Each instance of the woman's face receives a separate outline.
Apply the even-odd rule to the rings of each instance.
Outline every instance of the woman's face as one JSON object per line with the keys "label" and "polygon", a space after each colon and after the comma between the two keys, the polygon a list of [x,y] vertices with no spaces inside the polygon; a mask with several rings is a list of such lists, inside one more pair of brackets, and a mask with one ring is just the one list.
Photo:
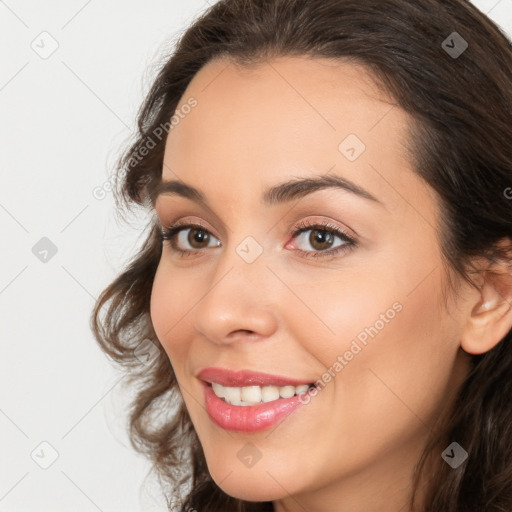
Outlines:
{"label": "woman's face", "polygon": [[[177,180],[200,191],[203,202],[177,186],[158,196],[155,206],[162,226],[194,224],[200,227],[184,227],[164,244],[152,291],[151,316],[158,338],[168,354],[213,479],[227,494],[247,500],[276,500],[276,510],[398,510],[408,497],[411,473],[434,421],[467,372],[467,355],[460,350],[460,335],[470,302],[455,304],[449,294],[448,311],[443,301],[444,274],[438,235],[438,208],[434,192],[413,173],[406,149],[409,116],[387,101],[362,66],[319,59],[285,57],[243,70],[226,60],[212,61],[199,71],[184,94],[177,111],[182,114],[167,135],[162,181]],[[316,388],[307,395],[300,393],[316,381]],[[193,98],[194,108],[180,108]]]}

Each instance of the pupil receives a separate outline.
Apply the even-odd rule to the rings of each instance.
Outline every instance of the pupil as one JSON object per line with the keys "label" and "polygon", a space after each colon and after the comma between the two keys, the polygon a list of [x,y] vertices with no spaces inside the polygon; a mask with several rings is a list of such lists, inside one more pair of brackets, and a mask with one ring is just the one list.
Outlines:
{"label": "pupil", "polygon": [[196,244],[199,245],[203,242],[208,239],[208,235],[207,234],[204,230],[195,228],[190,230],[188,240],[190,244],[194,247],[196,247]]}
{"label": "pupil", "polygon": [[[317,249],[324,249],[328,247],[332,244],[332,233],[328,232],[327,230],[316,229],[311,232],[310,242],[313,247]],[[317,246],[320,245],[320,247]]]}

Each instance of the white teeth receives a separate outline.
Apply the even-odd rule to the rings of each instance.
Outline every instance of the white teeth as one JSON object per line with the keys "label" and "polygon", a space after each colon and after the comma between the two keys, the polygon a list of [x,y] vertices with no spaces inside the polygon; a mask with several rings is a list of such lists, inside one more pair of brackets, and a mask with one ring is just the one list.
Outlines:
{"label": "white teeth", "polygon": [[262,393],[260,386],[249,386],[247,387],[241,387],[241,400],[247,402],[251,404],[255,404],[260,402]]}
{"label": "white teeth", "polygon": [[262,388],[262,400],[264,403],[276,400],[280,397],[279,388],[276,386],[266,386]]}
{"label": "white teeth", "polygon": [[293,386],[289,385],[280,387],[274,386],[264,386],[226,387],[213,381],[212,388],[215,394],[220,398],[224,398],[225,401],[231,405],[243,406],[247,406],[265,403],[283,398],[290,398],[295,395],[306,392],[310,386],[306,384],[298,386]]}
{"label": "white teeth", "polygon": [[236,401],[237,402],[240,402],[241,398],[241,388],[235,387],[224,387],[223,392],[224,397],[226,401],[227,402],[234,405]]}
{"label": "white teeth", "polygon": [[224,396],[224,387],[221,385],[217,383],[213,382],[212,385],[213,389],[215,393],[218,397],[223,398]]}
{"label": "white teeth", "polygon": [[284,386],[279,388],[279,393],[281,398],[289,398],[295,395],[295,386]]}

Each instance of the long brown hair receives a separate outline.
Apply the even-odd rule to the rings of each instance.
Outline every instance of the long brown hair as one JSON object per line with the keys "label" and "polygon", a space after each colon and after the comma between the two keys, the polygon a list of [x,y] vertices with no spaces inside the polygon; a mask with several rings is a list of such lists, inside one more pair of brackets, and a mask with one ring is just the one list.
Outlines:
{"label": "long brown hair", "polygon": [[[466,0],[223,0],[210,7],[186,30],[159,72],[139,112],[137,137],[119,160],[116,204],[120,209],[138,205],[148,208],[151,189],[161,178],[165,138],[154,136],[168,123],[193,76],[207,61],[225,56],[237,64],[250,66],[276,56],[301,56],[339,58],[365,65],[401,108],[410,113],[415,122],[411,130],[414,171],[437,192],[442,208],[440,236],[443,257],[450,275],[460,276],[473,285],[469,269],[471,257],[508,258],[496,245],[503,237],[512,237],[512,202],[506,192],[512,184],[512,46],[501,29]],[[101,293],[91,317],[91,329],[104,352],[127,372],[136,391],[130,412],[130,433],[133,447],[151,458],[163,484],[183,500],[180,511],[272,511],[272,502],[251,503],[229,497],[214,483],[207,470],[204,455],[183,402],[170,362],[153,329],[149,312],[151,288],[163,246],[158,226],[150,225],[144,243],[117,278]],[[424,510],[429,512],[512,511],[512,350],[510,332],[490,352],[472,357],[472,369],[458,392],[453,413],[432,438],[416,468],[415,491],[425,462],[431,455],[437,463],[425,495]],[[434,449],[441,439],[456,440],[469,454],[467,462],[452,470]],[[152,341],[158,350],[150,365],[141,365],[137,357],[137,347]],[[150,138],[152,148],[144,152]]]}

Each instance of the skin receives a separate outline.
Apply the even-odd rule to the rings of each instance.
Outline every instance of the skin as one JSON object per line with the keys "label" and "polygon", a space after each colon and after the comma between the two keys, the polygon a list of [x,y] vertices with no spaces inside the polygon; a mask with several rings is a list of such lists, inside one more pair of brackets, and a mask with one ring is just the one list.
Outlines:
{"label": "skin", "polygon": [[[168,133],[162,180],[179,179],[203,191],[211,209],[177,195],[160,195],[154,207],[164,227],[178,220],[201,223],[211,235],[210,247],[183,259],[166,240],[153,286],[150,310],[154,328],[172,363],[187,408],[202,445],[212,478],[229,495],[251,501],[273,500],[275,511],[404,512],[410,493],[413,468],[440,413],[449,406],[468,370],[469,353],[488,351],[510,328],[512,318],[492,285],[476,290],[461,282],[457,300],[447,292],[448,302],[443,301],[446,279],[438,237],[439,210],[436,195],[412,170],[406,147],[411,118],[378,88],[364,67],[344,62],[302,57],[281,57],[244,70],[223,59],[210,62],[197,73],[182,97],[181,106],[193,95],[199,104]],[[349,349],[352,341],[398,302],[402,308],[367,344],[308,404],[301,407],[272,430],[258,433],[230,433],[213,424],[206,413],[202,389],[195,373],[208,366],[259,371],[315,382]],[[282,204],[267,206],[260,200],[266,188],[295,177],[314,177],[328,172],[352,180],[375,196],[381,204],[332,187]],[[322,252],[307,242],[312,229],[293,239],[291,234],[300,222],[328,221],[355,238],[358,246],[332,256],[307,257],[298,250]],[[356,134],[367,149],[352,163],[337,148],[348,134]],[[252,236],[264,251],[253,263],[246,263],[235,250],[247,236]],[[261,451],[261,459],[249,469],[239,460],[236,453],[250,441]],[[199,251],[185,241],[190,231],[183,231],[180,248]],[[335,246],[347,243],[336,237]]]}

